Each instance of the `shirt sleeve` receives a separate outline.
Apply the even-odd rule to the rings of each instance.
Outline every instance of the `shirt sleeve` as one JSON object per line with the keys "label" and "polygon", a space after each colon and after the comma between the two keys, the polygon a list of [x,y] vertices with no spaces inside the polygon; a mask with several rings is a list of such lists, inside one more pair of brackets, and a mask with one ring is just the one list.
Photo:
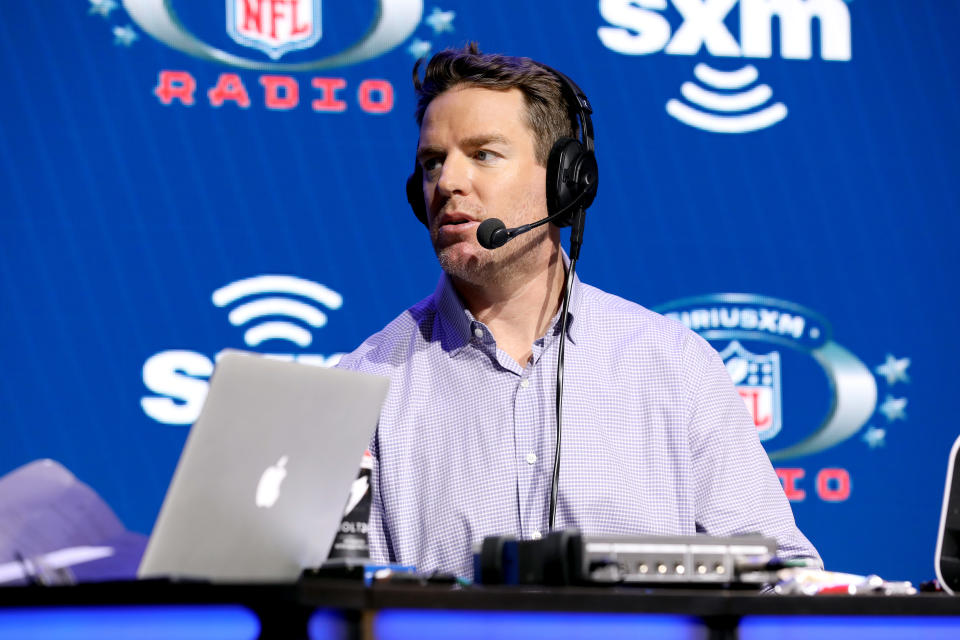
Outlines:
{"label": "shirt sleeve", "polygon": [[684,359],[685,363],[684,384],[690,409],[688,431],[692,456],[695,518],[696,529],[717,536],[757,533],[776,539],[779,555],[784,558],[810,558],[822,567],[819,554],[797,527],[790,506],[768,457],[760,442],[746,406],[734,387],[718,354],[698,336],[691,334],[686,341]]}
{"label": "shirt sleeve", "polygon": [[371,493],[372,499],[368,527],[368,542],[370,553],[370,559],[375,563],[391,563],[396,561],[390,549],[381,493],[378,435],[376,432],[369,448],[372,459],[371,480]]}

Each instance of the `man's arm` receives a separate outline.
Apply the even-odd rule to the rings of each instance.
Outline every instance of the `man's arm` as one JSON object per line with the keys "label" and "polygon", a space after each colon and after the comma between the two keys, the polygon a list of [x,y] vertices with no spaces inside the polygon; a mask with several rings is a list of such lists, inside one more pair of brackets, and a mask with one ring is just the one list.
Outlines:
{"label": "man's arm", "polygon": [[737,392],[719,356],[705,341],[692,333],[685,347],[685,384],[689,397],[690,414],[688,424],[692,460],[696,527],[709,534],[720,536],[751,533],[759,533],[776,539],[780,556],[787,558],[811,558],[821,563],[820,557],[813,546],[796,526],[792,511],[768,457],[757,436],[756,429],[743,401]]}
{"label": "man's arm", "polygon": [[381,492],[379,453],[377,434],[375,434],[369,449],[373,460],[370,489],[372,498],[368,530],[368,541],[371,560],[378,563],[389,563],[395,561],[389,546]]}

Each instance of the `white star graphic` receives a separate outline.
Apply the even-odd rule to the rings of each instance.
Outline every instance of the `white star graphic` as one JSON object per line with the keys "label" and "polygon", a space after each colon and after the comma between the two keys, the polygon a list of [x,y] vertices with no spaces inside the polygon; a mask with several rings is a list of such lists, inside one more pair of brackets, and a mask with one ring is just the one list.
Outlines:
{"label": "white star graphic", "polygon": [[432,48],[431,42],[422,40],[416,37],[407,49],[408,53],[415,58],[419,59],[427,56]]}
{"label": "white star graphic", "polygon": [[424,20],[433,30],[436,35],[448,31],[454,31],[452,23],[456,15],[454,11],[442,11],[438,8],[434,6],[432,13]]}
{"label": "white star graphic", "polygon": [[91,6],[87,14],[98,14],[104,18],[108,18],[111,12],[117,8],[117,3],[113,0],[89,0]]}
{"label": "white star graphic", "polygon": [[907,398],[895,398],[887,394],[884,403],[879,407],[879,411],[887,418],[888,423],[898,419],[902,420],[906,420],[905,408],[907,404]]}
{"label": "white star graphic", "polygon": [[909,377],[906,372],[911,363],[910,358],[896,358],[891,354],[888,353],[883,364],[876,367],[875,371],[879,374],[885,377],[888,385],[892,385],[900,381],[905,382],[909,382]]}
{"label": "white star graphic", "polygon": [[122,27],[117,26],[113,28],[114,40],[114,45],[121,46],[130,47],[135,40],[139,37],[131,25],[127,25]]}
{"label": "white star graphic", "polygon": [[886,430],[870,426],[862,437],[863,441],[866,442],[871,449],[877,448],[885,445],[885,440]]}

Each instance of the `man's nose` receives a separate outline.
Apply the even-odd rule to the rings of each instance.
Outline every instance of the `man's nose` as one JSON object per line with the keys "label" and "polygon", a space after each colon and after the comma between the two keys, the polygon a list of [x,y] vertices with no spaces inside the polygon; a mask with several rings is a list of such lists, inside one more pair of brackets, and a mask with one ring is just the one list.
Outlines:
{"label": "man's nose", "polygon": [[437,187],[440,194],[446,197],[454,195],[464,195],[469,192],[472,168],[467,158],[459,154],[450,154],[444,160],[437,183]]}

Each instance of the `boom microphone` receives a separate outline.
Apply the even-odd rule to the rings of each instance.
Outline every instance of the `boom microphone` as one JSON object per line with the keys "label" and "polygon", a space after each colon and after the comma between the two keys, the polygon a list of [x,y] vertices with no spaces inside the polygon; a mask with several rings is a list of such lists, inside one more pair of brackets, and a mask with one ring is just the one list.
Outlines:
{"label": "boom microphone", "polygon": [[580,202],[589,190],[584,190],[572,202],[555,213],[533,223],[507,229],[505,225],[499,218],[490,218],[485,220],[478,226],[476,236],[479,244],[484,248],[490,250],[499,248],[515,237],[553,220],[566,213]]}
{"label": "boom microphone", "polygon": [[483,221],[477,229],[477,239],[479,243],[483,248],[490,249],[498,248],[506,243],[511,237],[502,221],[496,218],[491,218]]}

